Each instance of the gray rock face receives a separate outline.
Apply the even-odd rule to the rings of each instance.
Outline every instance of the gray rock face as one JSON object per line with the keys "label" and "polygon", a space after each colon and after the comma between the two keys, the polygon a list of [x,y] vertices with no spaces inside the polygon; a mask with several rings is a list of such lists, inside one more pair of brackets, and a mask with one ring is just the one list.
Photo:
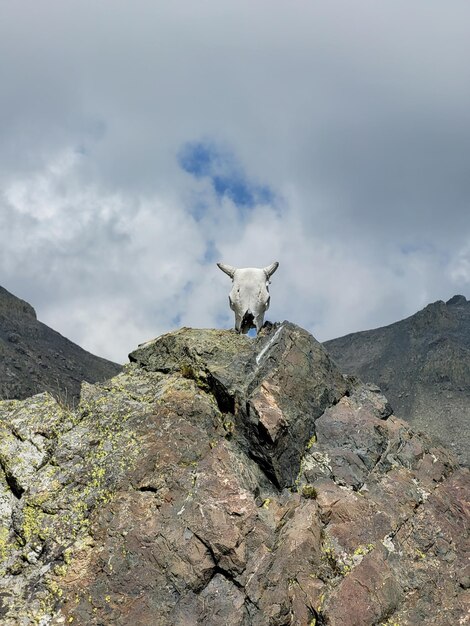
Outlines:
{"label": "gray rock face", "polygon": [[468,579],[469,471],[459,467],[450,453],[411,431],[407,423],[395,417],[379,389],[342,376],[321,345],[303,330],[285,321],[253,340],[230,331],[183,329],[142,345],[131,356],[131,365],[110,381],[84,387],[76,410],[58,404],[49,394],[0,403],[0,624],[7,626],[38,624],[121,625],[199,625],[281,626],[294,625],[369,626],[381,624],[449,626],[465,622],[469,601]]}
{"label": "gray rock face", "polygon": [[325,342],[325,346],[343,372],[359,376],[363,380],[377,384],[387,396],[396,414],[409,422],[413,428],[424,432],[451,448],[457,455],[461,463],[470,465],[470,303],[464,296],[456,295],[446,303],[439,301],[429,305],[411,317],[383,328],[351,334],[344,337]]}
{"label": "gray rock face", "polygon": [[77,401],[82,381],[95,382],[114,376],[120,371],[121,366],[91,354],[65,338],[37,320],[35,311],[32,306],[0,287],[0,399],[22,399],[44,391],[48,391],[63,401],[73,403]]}
{"label": "gray rock face", "polygon": [[263,335],[255,342],[246,337],[215,330],[197,331],[186,329],[161,337],[130,354],[130,360],[150,371],[176,372],[181,370],[213,393],[221,410],[234,416],[233,429],[239,444],[245,452],[255,459],[274,482],[280,487],[291,486],[297,475],[301,457],[306,443],[314,432],[315,420],[330,406],[338,401],[347,392],[347,385],[343,377],[320,344],[307,332],[287,321],[274,328],[269,335]]}

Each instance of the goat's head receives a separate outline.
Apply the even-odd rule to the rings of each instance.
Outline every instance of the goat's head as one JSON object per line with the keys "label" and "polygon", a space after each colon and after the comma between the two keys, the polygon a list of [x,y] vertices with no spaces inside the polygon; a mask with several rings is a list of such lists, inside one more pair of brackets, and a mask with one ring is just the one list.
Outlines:
{"label": "goat's head", "polygon": [[259,332],[263,326],[265,311],[269,308],[270,298],[268,288],[270,276],[277,270],[279,263],[275,262],[264,268],[237,268],[218,262],[218,267],[232,279],[233,283],[229,298],[230,308],[235,312],[235,330],[240,333],[246,333],[253,327]]}

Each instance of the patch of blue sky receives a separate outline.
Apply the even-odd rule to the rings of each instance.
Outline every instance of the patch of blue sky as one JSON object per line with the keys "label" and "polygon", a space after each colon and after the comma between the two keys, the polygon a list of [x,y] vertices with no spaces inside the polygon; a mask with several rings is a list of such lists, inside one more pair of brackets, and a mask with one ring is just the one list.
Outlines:
{"label": "patch of blue sky", "polygon": [[178,155],[178,161],[181,168],[185,171],[199,178],[210,175],[213,169],[218,153],[211,144],[202,142],[188,142],[183,146]]}
{"label": "patch of blue sky", "polygon": [[229,198],[238,206],[248,208],[260,204],[267,204],[273,202],[274,198],[273,192],[266,186],[260,186],[252,184],[245,178],[238,175],[218,175],[211,177],[215,191],[219,197],[225,196]]}
{"label": "patch of blue sky", "polygon": [[196,222],[200,222],[205,216],[209,208],[210,208],[206,200],[195,197],[191,203],[190,202],[189,211],[190,215],[194,218]]}
{"label": "patch of blue sky", "polygon": [[181,325],[182,316],[181,313],[179,313],[173,317],[171,321],[172,326],[176,328],[179,328]]}
{"label": "patch of blue sky", "polygon": [[203,264],[210,264],[215,263],[219,260],[220,256],[219,250],[217,248],[213,240],[209,240],[206,244],[206,248],[204,252],[203,259]]}
{"label": "patch of blue sky", "polygon": [[[261,185],[248,178],[233,154],[226,150],[223,150],[213,143],[200,141],[186,143],[180,151],[178,157],[178,161],[181,168],[198,179],[205,178],[209,179],[216,194],[219,199],[226,197],[233,201],[242,213],[258,204],[272,204],[275,200],[275,193],[266,185]],[[200,208],[195,208],[196,219],[202,212]]]}

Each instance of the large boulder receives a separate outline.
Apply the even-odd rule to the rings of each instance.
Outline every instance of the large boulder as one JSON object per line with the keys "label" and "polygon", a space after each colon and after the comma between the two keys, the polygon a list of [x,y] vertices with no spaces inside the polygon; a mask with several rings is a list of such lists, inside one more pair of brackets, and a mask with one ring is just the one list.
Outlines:
{"label": "large boulder", "polygon": [[122,625],[349,625],[398,624],[402,626],[464,624],[469,599],[468,540],[468,470],[459,468],[453,456],[412,431],[406,423],[395,417],[378,388],[342,376],[320,344],[296,325],[284,322],[251,339],[228,331],[183,329],[142,345],[131,356],[131,364],[111,381],[83,387],[80,404],[74,411],[45,394],[23,401],[0,402],[0,622],[6,626],[37,624]]}
{"label": "large boulder", "polygon": [[336,403],[347,391],[347,383],[322,346],[308,332],[288,322],[284,322],[256,340],[229,331],[182,329],[145,344],[130,354],[130,360],[146,370],[179,373],[196,381],[199,386],[213,394],[221,411],[233,416],[234,437],[247,454],[256,460],[278,487],[291,487],[298,473],[301,458],[307,442],[315,431],[315,420],[329,407]]}

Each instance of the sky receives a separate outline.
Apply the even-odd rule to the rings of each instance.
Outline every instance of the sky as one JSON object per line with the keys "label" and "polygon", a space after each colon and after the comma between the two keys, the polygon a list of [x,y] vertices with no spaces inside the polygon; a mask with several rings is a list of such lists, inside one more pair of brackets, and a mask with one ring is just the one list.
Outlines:
{"label": "sky", "polygon": [[69,0],[0,0],[0,285],[34,305],[39,319],[91,352],[122,363],[139,343],[183,326],[230,328],[235,321],[227,303],[231,280],[216,267],[218,260],[237,267],[262,267],[279,260],[279,268],[272,278],[269,321],[291,320],[309,330],[320,341],[396,322],[436,300],[446,300],[458,293],[470,298],[470,9],[469,0],[382,0],[282,0]]}

